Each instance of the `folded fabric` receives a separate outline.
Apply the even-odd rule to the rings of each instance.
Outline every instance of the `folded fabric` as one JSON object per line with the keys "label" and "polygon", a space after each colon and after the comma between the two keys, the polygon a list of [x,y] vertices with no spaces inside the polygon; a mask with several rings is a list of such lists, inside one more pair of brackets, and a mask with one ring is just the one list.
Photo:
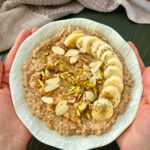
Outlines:
{"label": "folded fabric", "polygon": [[149,24],[150,22],[150,1],[148,0],[93,0],[37,0],[0,0],[0,52],[10,49],[14,42],[18,34],[23,28],[27,28],[31,29],[34,27],[39,27],[49,22],[67,15],[70,14],[74,14],[78,13],[84,9],[84,7],[101,12],[110,12],[114,10],[120,5],[124,6],[126,10],[128,18],[133,21],[137,23],[142,23]]}

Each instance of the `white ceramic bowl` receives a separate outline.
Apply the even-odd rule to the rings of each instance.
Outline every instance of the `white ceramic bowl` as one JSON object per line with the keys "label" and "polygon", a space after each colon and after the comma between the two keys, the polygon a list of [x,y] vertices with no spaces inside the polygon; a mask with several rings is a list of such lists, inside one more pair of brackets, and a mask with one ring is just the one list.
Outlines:
{"label": "white ceramic bowl", "polygon": [[[35,137],[40,141],[46,144],[63,149],[72,150],[80,150],[89,149],[106,145],[112,142],[131,124],[135,117],[137,112],[141,97],[142,93],[142,83],[140,70],[138,62],[136,57],[133,51],[123,38],[113,29],[103,24],[86,19],[77,18],[75,19],[71,19],[52,22],[47,24],[41,28],[35,33],[25,40],[20,47],[18,51],[11,69],[10,76],[10,86],[11,92],[14,108],[18,116],[23,123],[29,130],[33,135]],[[57,134],[56,131],[50,130],[48,129],[43,121],[32,115],[27,105],[25,98],[25,93],[24,89],[22,85],[22,76],[21,67],[31,55],[31,51],[36,47],[43,41],[52,36],[61,28],[69,25],[78,26],[83,28],[97,31],[103,33],[108,39],[110,45],[121,53],[125,60],[126,64],[128,68],[131,73],[134,80],[134,87],[132,90],[132,99],[129,103],[127,108],[124,114],[119,116],[109,132],[100,136],[91,135],[87,137],[77,136],[64,137]]]}

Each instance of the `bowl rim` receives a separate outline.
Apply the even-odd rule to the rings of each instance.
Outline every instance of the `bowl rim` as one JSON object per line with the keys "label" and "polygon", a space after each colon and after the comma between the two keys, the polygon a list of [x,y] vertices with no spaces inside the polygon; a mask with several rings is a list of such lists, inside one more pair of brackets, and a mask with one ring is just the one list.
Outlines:
{"label": "bowl rim", "polygon": [[[27,48],[27,44],[30,43],[31,43],[32,39],[37,38],[37,36],[41,36],[40,35],[43,31],[46,32],[46,30],[44,29],[51,27],[49,26],[53,26],[57,25],[60,26],[64,23],[65,25],[66,21],[68,24],[72,22],[86,22],[90,24],[90,25],[95,24],[98,26],[103,26],[109,30],[115,33],[119,38],[120,39],[126,43],[124,39],[119,35],[117,31],[106,25],[88,19],[78,18],[74,18],[72,19],[61,20],[57,21],[51,22],[47,24],[42,27],[32,35],[25,40],[21,45],[17,53],[11,69],[10,74],[9,80],[10,84],[10,88],[12,96],[12,100],[16,113],[19,118],[32,134],[35,137],[43,143],[60,148],[64,148],[65,145],[68,146],[70,145],[65,143],[64,142],[60,144],[56,144],[51,142],[50,143],[44,140],[43,136],[39,135],[37,136],[38,133],[36,132],[33,133],[33,130],[28,126],[31,125],[32,127],[32,120],[31,122],[27,124],[25,116],[19,112],[20,110],[18,105],[15,100],[16,98],[16,93],[14,87],[15,82],[16,80],[20,80],[21,79],[20,75],[19,78],[20,79],[16,78],[16,69],[18,60],[22,61],[18,58],[23,54],[26,52],[21,52],[23,48],[24,49]],[[82,149],[92,148],[104,146],[110,143],[116,139],[132,122],[134,119],[136,115],[138,108],[142,94],[143,89],[142,84],[142,80],[139,65],[136,56],[132,50],[129,46],[130,45],[125,44],[125,48],[126,47],[130,50],[130,54],[134,57],[134,61],[136,65],[138,72],[139,82],[139,99],[137,100],[138,104],[137,104],[138,106],[135,108],[134,115],[132,113],[132,118],[128,123],[128,125],[124,124],[126,125],[123,130],[120,131],[120,133],[111,138],[112,139],[103,143],[97,144],[96,145],[94,144],[89,146],[85,145],[88,144],[85,139],[81,138],[82,140],[80,141],[85,142],[85,144],[81,143],[83,144]],[[71,137],[62,137],[61,135],[60,139],[69,141],[69,138]],[[81,137],[79,136],[71,136],[74,137],[73,139],[72,137],[73,143],[76,137],[77,138]],[[86,138],[87,139],[90,137],[95,138],[93,137],[98,137],[94,135],[91,135]],[[116,123],[119,117],[120,119],[120,114],[117,118]],[[105,135],[109,133],[110,131],[107,133],[103,135]],[[76,146],[76,144],[72,144],[75,146]],[[46,134],[44,131],[43,134]],[[17,84],[15,86],[19,84],[17,82]],[[78,142],[81,140],[77,140]],[[128,103],[130,103],[133,101],[131,100],[132,101]],[[129,107],[128,105],[127,109]],[[99,136],[99,137],[103,137],[101,136]],[[58,140],[59,142],[61,141],[59,140]],[[80,149],[79,146],[78,149]],[[54,132],[56,131],[51,131]],[[125,57],[124,59],[126,59]],[[126,114],[126,111],[125,112]]]}

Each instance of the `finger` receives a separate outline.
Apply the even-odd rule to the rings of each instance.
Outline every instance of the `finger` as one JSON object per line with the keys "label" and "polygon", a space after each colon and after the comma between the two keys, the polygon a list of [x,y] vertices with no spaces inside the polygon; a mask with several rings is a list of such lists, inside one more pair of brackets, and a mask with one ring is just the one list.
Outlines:
{"label": "finger", "polygon": [[33,28],[31,32],[33,33],[37,31],[39,29],[36,27],[34,28]]}
{"label": "finger", "polygon": [[29,36],[31,35],[31,33],[29,29],[23,29],[17,38],[15,44],[14,45],[8,54],[6,60],[4,64],[4,68],[6,72],[9,72],[14,59],[19,47],[20,47],[21,43]]}
{"label": "finger", "polygon": [[3,69],[3,65],[0,59],[0,89],[2,86],[1,87],[2,80]]}
{"label": "finger", "polygon": [[141,59],[141,58],[137,49],[134,44],[130,41],[128,43],[135,53],[136,56],[138,60],[140,67],[142,75],[144,71],[145,70],[145,66],[142,60]]}
{"label": "finger", "polygon": [[144,94],[146,97],[149,104],[150,104],[150,67],[147,67],[144,72],[143,75],[143,82]]}
{"label": "finger", "polygon": [[14,59],[17,52],[20,46],[25,39],[31,35],[31,31],[28,29],[23,29],[17,38],[15,43],[14,45],[8,54],[6,60],[4,64],[4,71],[3,78],[3,82],[8,83],[9,75],[10,70]]}

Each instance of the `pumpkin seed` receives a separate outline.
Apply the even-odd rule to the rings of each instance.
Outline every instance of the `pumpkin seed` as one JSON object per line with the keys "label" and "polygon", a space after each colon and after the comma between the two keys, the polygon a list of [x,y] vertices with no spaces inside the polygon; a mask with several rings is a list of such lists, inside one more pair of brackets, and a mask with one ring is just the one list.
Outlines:
{"label": "pumpkin seed", "polygon": [[81,92],[80,91],[80,86],[76,86],[77,93]]}
{"label": "pumpkin seed", "polygon": [[81,116],[81,114],[78,108],[76,108],[76,112],[79,117]]}
{"label": "pumpkin seed", "polygon": [[44,82],[39,79],[38,80],[39,84],[43,87],[44,87]]}
{"label": "pumpkin seed", "polygon": [[50,53],[46,52],[41,55],[46,56]]}
{"label": "pumpkin seed", "polygon": [[70,91],[66,93],[66,96],[72,95],[74,92],[75,91]]}
{"label": "pumpkin seed", "polygon": [[82,68],[77,68],[78,71],[84,71],[84,69]]}
{"label": "pumpkin seed", "polygon": [[101,80],[97,80],[97,83],[101,84],[103,82]]}
{"label": "pumpkin seed", "polygon": [[65,62],[63,60],[59,60],[60,63],[64,64]]}
{"label": "pumpkin seed", "polygon": [[89,113],[87,111],[86,113],[86,117],[90,120],[91,120],[91,117]]}
{"label": "pumpkin seed", "polygon": [[85,85],[91,81],[88,80],[84,82],[83,81],[83,85]]}
{"label": "pumpkin seed", "polygon": [[65,79],[65,76],[62,74],[60,74],[60,78]]}
{"label": "pumpkin seed", "polygon": [[39,60],[43,63],[45,63],[45,60],[41,59]]}
{"label": "pumpkin seed", "polygon": [[45,74],[43,70],[41,73],[44,78]]}
{"label": "pumpkin seed", "polygon": [[87,83],[87,86],[90,87],[95,87],[95,85],[91,83]]}
{"label": "pumpkin seed", "polygon": [[98,91],[96,87],[94,88],[93,89],[95,95],[95,99],[99,98],[98,97]]}

